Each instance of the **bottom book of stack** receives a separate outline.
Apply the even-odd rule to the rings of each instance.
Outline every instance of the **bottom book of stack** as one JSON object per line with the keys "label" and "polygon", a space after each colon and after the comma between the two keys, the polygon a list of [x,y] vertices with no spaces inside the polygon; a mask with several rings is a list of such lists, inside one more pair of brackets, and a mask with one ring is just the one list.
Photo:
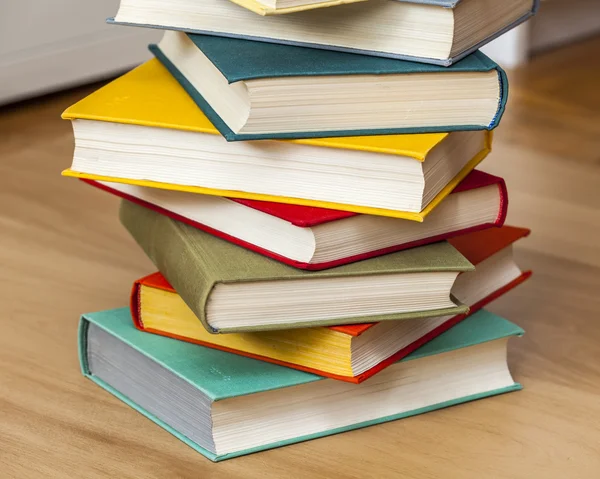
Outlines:
{"label": "bottom book of stack", "polygon": [[202,346],[142,332],[135,328],[129,309],[125,308],[82,315],[79,337],[81,367],[86,376],[211,460],[216,461],[428,412],[460,403],[520,389],[511,376],[507,363],[507,343],[509,338],[524,333],[517,325],[484,310],[479,311],[409,355],[361,384],[353,384]]}

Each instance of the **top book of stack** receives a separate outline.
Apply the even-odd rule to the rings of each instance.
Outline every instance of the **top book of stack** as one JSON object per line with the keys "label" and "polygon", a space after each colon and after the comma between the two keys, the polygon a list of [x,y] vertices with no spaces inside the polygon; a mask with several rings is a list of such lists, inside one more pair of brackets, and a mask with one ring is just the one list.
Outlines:
{"label": "top book of stack", "polygon": [[[539,0],[370,0],[324,9],[318,7],[350,3],[345,0],[310,3],[305,0],[237,0],[233,3],[225,0],[123,0],[115,17],[108,22],[230,37],[371,55],[449,66],[468,55],[498,36],[528,19],[538,8]],[[291,15],[273,15],[271,14],[298,12]],[[259,17],[255,13],[268,16]]]}

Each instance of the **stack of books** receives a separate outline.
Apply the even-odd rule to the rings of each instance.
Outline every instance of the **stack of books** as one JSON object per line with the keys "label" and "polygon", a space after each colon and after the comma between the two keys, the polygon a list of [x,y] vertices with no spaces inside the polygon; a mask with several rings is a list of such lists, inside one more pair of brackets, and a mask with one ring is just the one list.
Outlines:
{"label": "stack of books", "polygon": [[512,378],[506,363],[506,340],[523,332],[518,326],[482,308],[529,277],[513,260],[512,245],[530,233],[527,229],[504,225],[509,200],[503,179],[474,169],[492,149],[492,133],[505,108],[509,83],[503,70],[476,48],[528,18],[538,6],[533,0],[396,1],[390,0],[312,2],[299,0],[235,0],[123,0],[114,22],[167,29],[161,43],[149,47],[155,57],[70,107],[62,116],[72,121],[75,137],[74,160],[64,174],[121,197],[120,221],[159,270],[133,283],[130,307],[82,315],[80,325],[80,360],[85,375],[210,459],[215,461],[412,415],[521,388]]}

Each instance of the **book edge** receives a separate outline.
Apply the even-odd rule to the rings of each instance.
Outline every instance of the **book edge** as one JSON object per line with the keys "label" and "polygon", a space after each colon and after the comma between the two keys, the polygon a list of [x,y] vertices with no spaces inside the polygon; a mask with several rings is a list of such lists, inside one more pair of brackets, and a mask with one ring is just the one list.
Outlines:
{"label": "book edge", "polygon": [[[180,185],[153,181],[123,178],[100,175],[89,173],[78,172],[69,168],[61,172],[62,176],[99,181],[118,183],[172,190],[226,197],[233,197],[263,201],[269,201],[288,204],[294,204],[346,211],[358,213],[399,218],[413,221],[422,222],[424,218],[433,208],[417,213],[341,204],[294,198],[267,195],[230,190],[224,190],[195,186]],[[442,191],[432,202],[439,202],[454,188],[454,180],[446,188],[449,192]],[[483,157],[476,162],[478,163],[483,160]],[[438,201],[437,198],[443,195]]]}
{"label": "book edge", "polygon": [[193,449],[198,452],[211,461],[216,462],[226,457],[222,456],[219,456],[205,449],[154,415],[134,402],[104,381],[88,372],[83,375],[124,403],[156,424]]}
{"label": "book edge", "polygon": [[465,396],[405,412],[355,424],[295,438],[249,449],[219,456],[222,460],[236,457],[292,444],[305,441],[371,426],[426,413],[476,400],[522,389],[522,385],[514,381],[512,385],[502,388]]}
{"label": "book edge", "polygon": [[534,0],[531,10],[527,13],[518,19],[482,40],[475,45],[471,47],[449,59],[449,65],[456,63],[473,53],[477,51],[484,46],[502,35],[515,28],[529,19],[536,14],[539,8],[540,0]]}
{"label": "book edge", "polygon": [[363,324],[367,322],[395,321],[436,317],[463,314],[468,312],[468,306],[458,303],[454,297],[452,299],[456,306],[446,308],[424,311],[405,313],[400,313],[372,316],[365,316],[350,318],[339,318],[317,321],[306,321],[289,324],[280,324],[260,325],[241,327],[221,328],[215,331],[221,334],[251,332],[306,328],[307,327],[322,327],[339,325],[341,322],[345,324]]}
{"label": "book edge", "polygon": [[412,221],[423,222],[426,216],[447,196],[451,193],[454,189],[491,151],[492,132],[486,132],[486,146],[466,164],[463,168],[438,194],[420,213],[336,203],[324,201],[276,196],[254,193],[243,192],[235,190],[223,190],[197,186],[190,186],[145,180],[141,180],[113,177],[75,171],[69,168],[62,171],[62,176],[99,181],[128,184],[156,188],[226,197],[239,198],[288,204],[292,204],[345,211],[357,213],[398,218]]}
{"label": "book edge", "polygon": [[462,397],[397,414],[345,426],[320,432],[288,439],[232,453],[219,455],[209,452],[140,406],[100,379],[88,373],[83,375],[133,409],[144,416],[211,461],[215,462],[292,444],[362,428],[404,418],[418,415],[456,405],[522,389],[522,385],[516,382],[509,386]]}

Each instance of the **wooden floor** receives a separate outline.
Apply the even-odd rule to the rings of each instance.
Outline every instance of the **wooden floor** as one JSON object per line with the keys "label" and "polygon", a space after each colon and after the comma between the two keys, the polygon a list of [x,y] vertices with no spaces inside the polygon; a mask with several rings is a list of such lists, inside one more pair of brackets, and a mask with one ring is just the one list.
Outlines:
{"label": "wooden floor", "polygon": [[154,269],[116,221],[117,200],[74,180],[58,176],[69,165],[73,146],[70,125],[58,119],[61,110],[90,91],[89,87],[0,110],[0,446],[0,478],[175,478],[369,478],[600,478],[600,112],[600,61],[600,39],[594,39],[537,59],[525,69],[511,73],[511,98],[506,115],[497,133],[494,153],[484,164],[484,169],[507,177],[510,202],[509,223],[531,227],[535,233],[518,248],[517,257],[524,268],[533,268],[535,278],[489,308],[525,327],[527,335],[511,343],[509,361],[516,380],[525,384],[523,391],[438,411],[433,413],[214,464],[79,375],[76,347],[76,331],[79,313],[127,305],[130,282]]}

